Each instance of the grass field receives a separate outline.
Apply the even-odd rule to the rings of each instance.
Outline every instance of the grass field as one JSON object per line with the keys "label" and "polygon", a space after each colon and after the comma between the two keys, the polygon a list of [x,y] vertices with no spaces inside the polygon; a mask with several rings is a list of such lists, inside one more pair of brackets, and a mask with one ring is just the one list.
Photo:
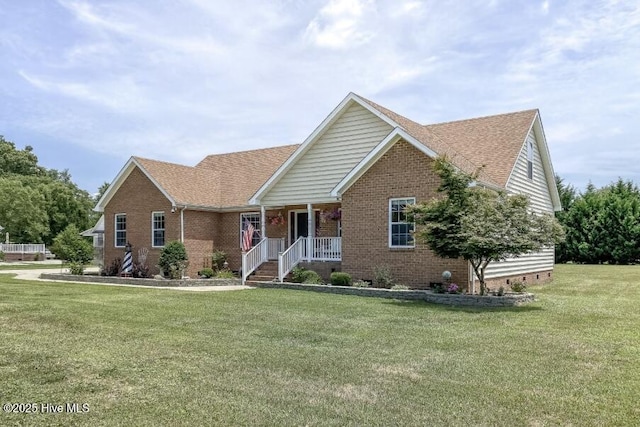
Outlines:
{"label": "grass field", "polygon": [[60,263],[54,264],[50,264],[46,263],[38,264],[33,263],[31,264],[4,264],[0,263],[0,272],[4,270],[22,270],[45,269],[61,269],[62,267]]}
{"label": "grass field", "polygon": [[87,403],[88,413],[34,414],[0,413],[0,425],[381,425],[571,425],[578,426],[637,425],[640,417],[640,266],[557,266],[555,283],[533,289],[539,301],[521,308],[482,310],[445,307],[423,303],[267,289],[207,293],[20,281],[0,274],[0,403],[34,403],[39,412],[45,404]]}

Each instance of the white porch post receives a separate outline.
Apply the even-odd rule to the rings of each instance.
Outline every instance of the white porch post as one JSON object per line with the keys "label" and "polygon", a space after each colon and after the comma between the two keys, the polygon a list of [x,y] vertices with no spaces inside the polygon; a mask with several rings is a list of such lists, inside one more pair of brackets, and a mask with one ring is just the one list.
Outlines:
{"label": "white porch post", "polygon": [[264,239],[266,236],[266,207],[263,205],[261,205],[261,215],[260,219],[261,225],[261,239]]}
{"label": "white porch post", "polygon": [[307,262],[311,262],[312,257],[313,241],[313,237],[315,237],[315,231],[313,217],[313,213],[312,204],[308,202],[307,206],[308,220],[307,256]]}

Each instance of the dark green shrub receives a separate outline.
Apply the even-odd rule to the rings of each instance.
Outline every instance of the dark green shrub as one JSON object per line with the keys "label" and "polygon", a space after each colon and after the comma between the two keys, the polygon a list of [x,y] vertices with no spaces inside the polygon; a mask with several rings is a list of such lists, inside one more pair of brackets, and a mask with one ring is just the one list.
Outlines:
{"label": "dark green shrub", "polygon": [[214,272],[213,269],[209,268],[204,268],[200,271],[200,275],[205,278],[211,278],[214,276]]}
{"label": "dark green shrub", "polygon": [[333,272],[330,276],[330,281],[331,285],[338,286],[350,286],[352,282],[352,278],[351,277],[348,273],[340,272]]}
{"label": "dark green shrub", "polygon": [[42,257],[42,254],[40,253],[36,253],[34,256],[34,261],[41,261]]}
{"label": "dark green shrub", "polygon": [[212,256],[212,267],[219,271],[223,270],[225,262],[227,261],[227,254],[223,251],[219,250],[215,250]]}
{"label": "dark green shrub", "polygon": [[316,272],[311,270],[306,270],[304,273],[304,277],[302,283],[307,284],[322,284],[323,280],[321,276]]}
{"label": "dark green shrub", "polygon": [[2,251],[0,251],[0,261],[5,261],[5,253]]}
{"label": "dark green shrub", "polygon": [[171,241],[165,245],[161,252],[158,264],[159,267],[162,272],[171,279],[180,279],[182,276],[184,271],[188,265],[188,259],[185,247],[183,243],[178,241]]}

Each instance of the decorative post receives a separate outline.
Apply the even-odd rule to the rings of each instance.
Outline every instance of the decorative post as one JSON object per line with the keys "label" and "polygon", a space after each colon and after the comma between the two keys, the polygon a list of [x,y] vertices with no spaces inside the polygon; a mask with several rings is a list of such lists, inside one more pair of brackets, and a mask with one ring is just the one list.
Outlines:
{"label": "decorative post", "polygon": [[132,246],[128,241],[125,247],[125,254],[122,268],[122,272],[124,276],[130,276],[132,272]]}
{"label": "decorative post", "polygon": [[307,245],[307,261],[311,263],[312,256],[312,252],[314,244],[313,238],[315,237],[315,233],[313,213],[312,204],[308,202],[307,207],[308,220]]}

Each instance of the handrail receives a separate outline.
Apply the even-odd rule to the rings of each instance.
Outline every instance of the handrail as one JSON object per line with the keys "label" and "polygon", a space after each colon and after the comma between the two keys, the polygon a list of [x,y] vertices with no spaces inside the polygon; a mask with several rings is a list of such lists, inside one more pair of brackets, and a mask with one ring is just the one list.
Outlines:
{"label": "handrail", "polygon": [[342,256],[341,243],[341,237],[313,237],[311,244],[311,259],[318,261],[341,261]]}
{"label": "handrail", "polygon": [[278,274],[279,282],[283,282],[285,276],[305,257],[306,237],[301,236],[285,251],[278,255]]}
{"label": "handrail", "polygon": [[268,256],[268,238],[264,237],[260,242],[247,252],[242,254],[242,284],[244,285],[248,276],[267,260]]}

